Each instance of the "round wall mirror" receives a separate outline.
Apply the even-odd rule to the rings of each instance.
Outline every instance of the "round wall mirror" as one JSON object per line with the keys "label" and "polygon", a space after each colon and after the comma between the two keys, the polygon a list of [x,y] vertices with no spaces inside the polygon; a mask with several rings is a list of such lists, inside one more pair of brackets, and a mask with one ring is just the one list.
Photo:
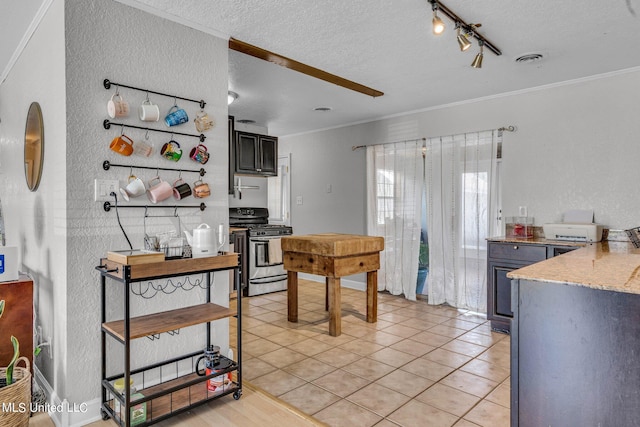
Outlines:
{"label": "round wall mirror", "polygon": [[32,191],[36,191],[40,182],[42,172],[44,153],[44,128],[41,108],[38,102],[34,102],[30,105],[26,121],[25,134],[24,161],[25,173],[27,186]]}

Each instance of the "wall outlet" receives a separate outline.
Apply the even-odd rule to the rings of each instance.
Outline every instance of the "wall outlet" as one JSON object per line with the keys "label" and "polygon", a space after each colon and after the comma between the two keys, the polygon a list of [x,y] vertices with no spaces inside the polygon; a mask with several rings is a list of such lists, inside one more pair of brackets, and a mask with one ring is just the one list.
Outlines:
{"label": "wall outlet", "polygon": [[331,193],[332,191],[332,186],[331,184],[327,184],[326,187],[326,193]]}
{"label": "wall outlet", "polygon": [[94,201],[110,201],[114,198],[109,194],[112,192],[118,193],[119,185],[119,180],[99,179],[94,179]]}

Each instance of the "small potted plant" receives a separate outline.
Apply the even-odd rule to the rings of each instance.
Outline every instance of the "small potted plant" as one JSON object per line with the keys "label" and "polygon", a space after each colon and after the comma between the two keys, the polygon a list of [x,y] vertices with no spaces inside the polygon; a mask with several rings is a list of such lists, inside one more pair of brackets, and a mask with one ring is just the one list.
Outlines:
{"label": "small potted plant", "polygon": [[[18,340],[15,336],[11,336],[11,342],[13,346],[13,356],[6,368],[0,368],[0,403],[3,409],[0,413],[0,425],[15,426],[29,426],[31,395],[31,378],[29,362],[27,358],[23,357],[19,357],[19,344]],[[5,300],[0,300],[0,321],[5,310]],[[19,360],[25,363],[27,369],[16,366]]]}

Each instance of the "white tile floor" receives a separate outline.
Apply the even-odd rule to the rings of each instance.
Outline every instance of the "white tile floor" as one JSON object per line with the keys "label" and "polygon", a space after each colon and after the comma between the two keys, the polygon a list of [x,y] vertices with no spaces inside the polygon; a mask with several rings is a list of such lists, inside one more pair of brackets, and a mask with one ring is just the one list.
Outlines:
{"label": "white tile floor", "polygon": [[[243,378],[273,395],[330,426],[399,426],[466,427],[473,426],[494,427],[509,426],[510,387],[509,382],[510,352],[508,335],[492,332],[485,318],[446,306],[430,306],[424,301],[410,302],[401,297],[379,293],[378,322],[371,324],[365,322],[365,293],[347,288],[342,289],[342,336],[332,338],[328,333],[328,315],[324,308],[324,283],[300,280],[299,295],[299,323],[287,322],[286,291],[243,299]],[[235,343],[235,329],[232,324],[230,342]]]}

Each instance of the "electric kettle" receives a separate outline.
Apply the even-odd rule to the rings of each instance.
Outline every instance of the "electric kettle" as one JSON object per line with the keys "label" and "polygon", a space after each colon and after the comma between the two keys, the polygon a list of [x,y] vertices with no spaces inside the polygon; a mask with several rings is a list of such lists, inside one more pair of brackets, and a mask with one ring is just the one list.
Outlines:
{"label": "electric kettle", "polygon": [[192,248],[192,258],[213,256],[217,255],[217,250],[218,246],[216,243],[214,230],[208,225],[203,223],[193,230],[191,235],[188,231],[184,231],[188,243]]}

